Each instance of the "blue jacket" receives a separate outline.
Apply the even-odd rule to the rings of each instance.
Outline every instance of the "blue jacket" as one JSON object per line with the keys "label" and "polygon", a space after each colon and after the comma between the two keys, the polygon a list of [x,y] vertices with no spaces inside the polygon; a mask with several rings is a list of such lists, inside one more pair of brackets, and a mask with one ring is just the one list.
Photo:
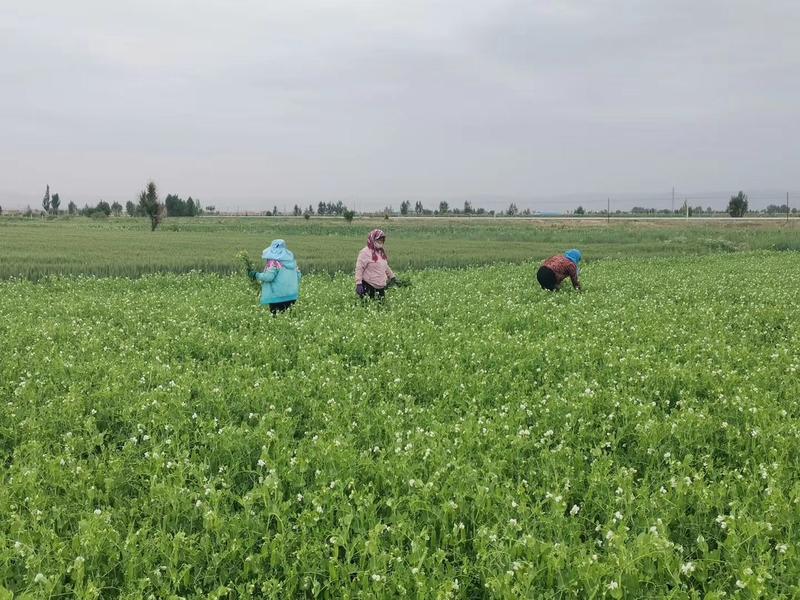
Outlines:
{"label": "blue jacket", "polygon": [[273,267],[269,268],[265,271],[256,274],[256,279],[261,282],[262,290],[260,303],[263,305],[292,301],[298,299],[301,276],[300,272],[297,268],[294,260],[281,262],[282,268]]}
{"label": "blue jacket", "polygon": [[293,253],[289,251],[284,240],[278,239],[272,241],[271,245],[262,252],[262,258],[267,261],[268,268],[264,271],[256,274],[256,279],[262,283],[261,305],[274,304],[297,300],[299,296],[299,287],[301,276],[300,272],[297,268]]}

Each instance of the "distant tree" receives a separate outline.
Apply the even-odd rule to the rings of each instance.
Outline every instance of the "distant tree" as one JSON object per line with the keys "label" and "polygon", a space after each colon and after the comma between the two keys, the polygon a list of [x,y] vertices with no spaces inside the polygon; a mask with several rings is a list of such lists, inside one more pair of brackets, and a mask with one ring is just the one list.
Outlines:
{"label": "distant tree", "polygon": [[2,206],[0,206],[0,215],[2,215]]}
{"label": "distant tree", "polygon": [[136,216],[137,208],[135,204],[131,201],[127,201],[126,203],[125,210],[128,216],[132,217]]}
{"label": "distant tree", "polygon": [[278,211],[277,206],[273,206],[272,214],[273,216],[277,216],[279,214]]}
{"label": "distant tree", "polygon": [[737,195],[731,197],[728,206],[727,211],[731,217],[743,217],[748,211],[748,196],[742,192],[744,191],[740,191]]}
{"label": "distant tree", "polygon": [[515,203],[512,202],[509,206],[506,212],[507,216],[514,216],[518,213],[518,209]]}
{"label": "distant tree", "polygon": [[305,220],[309,220],[311,215],[308,211],[304,211],[303,214],[303,216]]}
{"label": "distant tree", "polygon": [[529,216],[532,214],[530,208],[525,208],[522,212],[523,215],[525,216]]}
{"label": "distant tree", "polygon": [[473,213],[473,210],[472,205],[470,201],[465,201],[463,211],[465,215],[469,215]]}
{"label": "distant tree", "polygon": [[72,201],[68,202],[68,206],[67,210],[69,215],[73,215],[77,214],[78,210],[77,205]]}
{"label": "distant tree", "polygon": [[210,214],[214,214],[216,213],[216,209],[215,205],[210,205],[206,207],[206,209]]}
{"label": "distant tree", "polygon": [[197,209],[193,200],[190,195],[186,203],[186,216],[190,216],[192,217],[197,215]]}
{"label": "distant tree", "polygon": [[165,208],[163,204],[159,202],[156,184],[151,180],[147,185],[146,189],[141,192],[139,196],[139,206],[144,215],[150,218],[151,224],[151,231],[154,231],[164,218]]}
{"label": "distant tree", "polygon": [[113,202],[110,208],[112,213],[117,217],[121,215],[122,213],[123,208],[121,204],[116,201],[114,202]]}
{"label": "distant tree", "polygon": [[318,205],[317,212],[318,215],[322,216],[326,214],[327,214],[327,207],[326,203],[321,201]]}
{"label": "distant tree", "polygon": [[447,202],[442,200],[439,204],[439,214],[447,214],[449,211],[449,206]]}
{"label": "distant tree", "polygon": [[417,201],[415,205],[415,212],[418,216],[419,215],[423,214],[424,210],[423,204],[419,201]]}
{"label": "distant tree", "polygon": [[296,216],[301,216],[302,212],[301,208],[296,204],[295,203],[293,210],[293,215]]}
{"label": "distant tree", "polygon": [[585,214],[585,210],[582,206],[578,206],[574,214],[577,215],[583,215]]}
{"label": "distant tree", "polygon": [[25,217],[32,218],[33,211],[32,210],[29,204],[26,209],[23,214],[24,214]]}
{"label": "distant tree", "polygon": [[105,200],[100,200],[95,208],[94,212],[98,213],[102,213],[106,217],[110,215],[112,211],[111,207]]}
{"label": "distant tree", "polygon": [[45,212],[49,213],[51,206],[51,199],[49,187],[49,183],[46,188],[46,192],[42,200],[42,206]]}
{"label": "distant tree", "polygon": [[702,206],[697,205],[699,206],[695,206],[692,210],[692,214],[695,215],[699,216],[703,214],[703,210]]}
{"label": "distant tree", "polygon": [[355,211],[347,209],[345,209],[342,214],[342,215],[347,223],[351,223],[355,215]]}
{"label": "distant tree", "polygon": [[410,201],[405,200],[401,204],[400,211],[401,215],[405,216],[408,214],[410,207]]}
{"label": "distant tree", "polygon": [[771,204],[767,206],[766,211],[769,214],[785,214],[790,210],[786,204],[778,205]]}
{"label": "distant tree", "polygon": [[57,215],[59,210],[60,204],[60,198],[58,193],[52,194],[51,203],[51,214]]}

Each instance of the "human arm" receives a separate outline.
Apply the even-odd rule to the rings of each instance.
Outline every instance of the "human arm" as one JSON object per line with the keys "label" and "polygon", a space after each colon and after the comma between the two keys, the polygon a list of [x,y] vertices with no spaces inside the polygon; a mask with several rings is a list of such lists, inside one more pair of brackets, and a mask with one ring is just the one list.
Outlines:
{"label": "human arm", "polygon": [[265,271],[255,274],[255,279],[263,283],[267,283],[272,282],[275,278],[277,274],[278,270],[277,268],[270,268]]}
{"label": "human arm", "polygon": [[364,271],[369,262],[370,258],[366,248],[359,252],[356,262],[355,269],[355,282],[357,285],[363,283],[363,277]]}

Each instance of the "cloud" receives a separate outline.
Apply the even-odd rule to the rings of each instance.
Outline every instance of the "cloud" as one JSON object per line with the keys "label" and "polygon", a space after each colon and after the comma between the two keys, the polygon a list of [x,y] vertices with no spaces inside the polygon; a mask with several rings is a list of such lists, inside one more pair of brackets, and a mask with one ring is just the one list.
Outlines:
{"label": "cloud", "polygon": [[257,206],[284,198],[321,199],[357,198],[378,208],[391,198],[448,196],[544,197],[575,192],[605,194],[664,191],[674,185],[693,190],[793,186],[797,160],[800,42],[794,31],[800,12],[796,3],[704,2],[485,2],[309,2],[138,1],[66,3],[41,0],[0,9],[0,53],[13,59],[0,61],[0,170],[9,195],[38,198],[43,181],[53,183],[80,201],[131,197],[148,177],[156,177],[164,190],[203,197],[219,206]]}

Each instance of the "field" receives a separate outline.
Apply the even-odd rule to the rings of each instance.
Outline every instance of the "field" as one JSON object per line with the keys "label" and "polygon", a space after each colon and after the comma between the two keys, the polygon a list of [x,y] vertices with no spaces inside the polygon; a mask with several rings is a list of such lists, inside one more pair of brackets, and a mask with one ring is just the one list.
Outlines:
{"label": "field", "polygon": [[583,221],[511,219],[451,219],[429,218],[357,219],[349,226],[340,218],[209,218],[170,218],[153,234],[144,219],[123,218],[104,220],[59,218],[48,221],[0,217],[0,279],[19,277],[37,279],[48,274],[87,274],[135,277],[145,273],[202,271],[228,274],[236,267],[235,254],[243,248],[256,257],[275,238],[284,238],[299,257],[303,271],[352,271],[357,253],[371,228],[380,227],[388,232],[387,246],[394,266],[401,269],[438,266],[455,267],[498,262],[520,262],[543,259],[554,252],[576,246],[595,259],[634,256],[674,256],[767,249],[800,249],[800,219],[794,218],[788,223],[769,221],[759,222],[690,220],[638,221]]}
{"label": "field", "polygon": [[[211,273],[155,274],[136,278],[56,277],[0,283],[0,598],[182,598],[795,598],[800,596],[800,354],[800,253],[750,249],[796,243],[796,230],[642,228],[610,231],[601,227],[483,232],[459,224],[454,234],[412,223],[386,245],[402,265],[423,264],[457,235],[478,261],[511,246],[516,264],[414,271],[412,287],[392,290],[385,305],[362,305],[354,299],[352,274],[308,275],[295,311],[272,319],[261,309],[244,279]],[[242,246],[255,255],[276,232],[259,223],[233,222],[212,239],[207,231],[160,232],[149,238],[177,271],[219,252],[219,266]],[[367,226],[339,236],[311,222],[289,231],[302,265],[348,269]],[[573,244],[585,250],[584,294],[535,290],[531,257]],[[69,252],[19,223],[2,224],[3,254],[20,249],[13,263],[35,270],[39,256]],[[123,248],[106,263],[101,251],[91,269],[151,265],[141,255],[123,256],[143,238],[103,223],[97,232],[104,245],[121,238]],[[191,241],[192,254],[169,255],[173,238]],[[63,237],[87,224],[43,224]],[[596,260],[589,247],[606,256],[639,252],[646,257]],[[84,231],[64,247],[91,250]]]}

